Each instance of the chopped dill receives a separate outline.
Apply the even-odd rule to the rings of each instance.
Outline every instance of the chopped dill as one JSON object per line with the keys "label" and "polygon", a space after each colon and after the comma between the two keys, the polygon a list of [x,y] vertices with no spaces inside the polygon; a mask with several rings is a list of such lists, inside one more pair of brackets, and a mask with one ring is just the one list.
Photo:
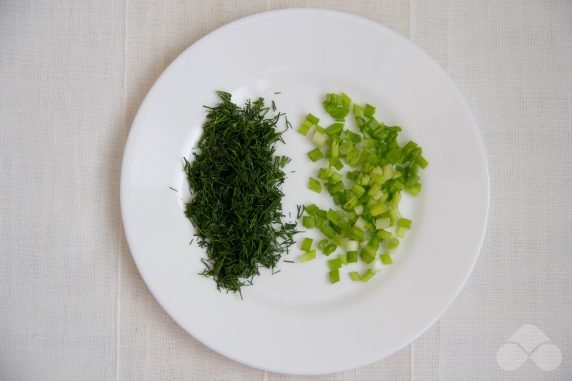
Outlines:
{"label": "chopped dill", "polygon": [[267,116],[269,109],[262,98],[246,102],[244,108],[232,103],[230,93],[219,91],[220,103],[213,107],[208,107],[202,135],[198,143],[198,152],[193,154],[192,161],[184,160],[184,168],[192,198],[186,205],[185,214],[195,228],[199,247],[206,249],[206,258],[202,258],[205,268],[201,274],[214,279],[218,289],[240,293],[242,286],[252,284],[253,277],[259,274],[259,267],[272,269],[272,273],[276,273],[275,267],[282,256],[294,242],[296,223],[283,223],[281,186],[286,178],[283,169],[290,160],[287,156],[275,156],[275,144],[282,141],[282,133],[276,127],[282,114]]}
{"label": "chopped dill", "polygon": [[178,190],[170,186],[169,185],[169,189],[171,189],[173,191],[178,192]]}
{"label": "chopped dill", "polygon": [[291,263],[295,263],[295,261],[289,260],[285,260],[282,262]]}
{"label": "chopped dill", "polygon": [[302,217],[305,210],[305,206],[303,205],[297,205],[297,218],[298,220]]}
{"label": "chopped dill", "polygon": [[277,108],[276,107],[275,101],[273,99],[271,102],[271,107],[273,111],[276,111]]}

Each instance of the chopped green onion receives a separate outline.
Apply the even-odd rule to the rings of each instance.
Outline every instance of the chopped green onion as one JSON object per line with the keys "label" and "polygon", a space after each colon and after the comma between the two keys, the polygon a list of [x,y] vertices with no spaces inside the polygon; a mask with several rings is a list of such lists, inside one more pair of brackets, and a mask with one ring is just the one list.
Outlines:
{"label": "chopped green onion", "polygon": [[312,138],[312,141],[315,145],[320,146],[324,145],[326,143],[327,139],[327,135],[324,133],[316,129]]}
{"label": "chopped green onion", "polygon": [[318,148],[316,148],[308,152],[308,154],[307,154],[311,161],[315,162],[322,158],[323,158],[323,154],[321,150]]}
{"label": "chopped green onion", "polygon": [[321,226],[320,230],[329,238],[332,239],[336,236],[336,232],[335,231],[329,224],[325,223]]}
{"label": "chopped green onion", "polygon": [[315,192],[320,193],[322,189],[322,187],[321,183],[317,180],[311,177],[310,176],[308,187],[311,190]]}
{"label": "chopped green onion", "polygon": [[304,216],[303,219],[303,226],[306,228],[310,229],[316,226],[314,216]]}
{"label": "chopped green onion", "polygon": [[329,260],[328,261],[328,266],[330,270],[334,270],[338,269],[342,267],[342,262],[340,258],[339,257]]}
{"label": "chopped green onion", "polygon": [[301,134],[305,136],[307,135],[312,126],[312,125],[309,121],[305,120],[299,127],[297,131]]}
{"label": "chopped green onion", "polygon": [[349,238],[355,240],[359,241],[363,241],[364,237],[364,231],[361,229],[357,227],[353,227],[350,232],[350,234]]}
{"label": "chopped green onion", "polygon": [[373,106],[369,104],[366,104],[363,110],[363,112],[364,116],[370,118],[375,114],[376,108]]}
{"label": "chopped green onion", "polygon": [[331,284],[333,284],[339,282],[340,278],[339,271],[340,270],[336,269],[329,272],[329,280]]}
{"label": "chopped green onion", "polygon": [[347,251],[345,252],[357,251],[359,248],[359,242],[354,240],[346,240],[344,243],[344,249]]}
{"label": "chopped green onion", "polygon": [[310,204],[312,205],[305,206],[304,209],[309,215],[316,215],[320,209],[314,204]]}
{"label": "chopped green onion", "polygon": [[358,256],[358,252],[357,250],[355,251],[347,251],[347,263],[357,263]]}
{"label": "chopped green onion", "polygon": [[420,155],[416,157],[416,161],[419,166],[424,169],[428,166],[428,161],[422,156]]}
{"label": "chopped green onion", "polygon": [[301,250],[305,251],[309,251],[311,248],[313,241],[313,239],[309,238],[304,238],[301,245]]}
{"label": "chopped green onion", "polygon": [[325,255],[327,256],[333,253],[337,248],[337,246],[336,245],[332,243],[328,243],[324,249],[322,250],[324,254]]}
{"label": "chopped green onion", "polygon": [[364,282],[366,282],[370,280],[375,274],[375,272],[371,269],[367,269],[361,276],[361,280]]}
{"label": "chopped green onion", "polygon": [[380,240],[387,241],[391,240],[393,237],[393,235],[389,232],[385,230],[382,229],[377,231],[376,235]]}
{"label": "chopped green onion", "polygon": [[331,93],[326,95],[326,99],[323,103],[325,109],[334,119],[338,120],[342,120],[348,115],[351,102],[350,98],[346,95],[342,93],[341,95]]}
{"label": "chopped green onion", "polygon": [[352,281],[362,281],[361,276],[358,272],[354,271],[353,271],[349,273],[349,275]]}
{"label": "chopped green onion", "polygon": [[380,257],[381,260],[384,265],[388,265],[393,263],[391,256],[389,253],[382,253]]}
{"label": "chopped green onion", "polygon": [[329,168],[320,168],[318,172],[318,177],[319,179],[324,180],[328,179],[330,175],[329,172]]}
{"label": "chopped green onion", "polygon": [[385,205],[386,204],[378,204],[376,205],[370,209],[370,212],[371,216],[375,217],[380,215],[384,213],[387,209]]}
{"label": "chopped green onion", "polygon": [[[359,257],[366,264],[372,264],[361,276],[358,272],[350,272],[352,280],[368,281],[383,265],[392,263],[390,252],[399,246],[400,241],[411,227],[411,220],[402,217],[399,208],[403,190],[415,196],[421,191],[420,172],[428,163],[422,155],[422,149],[412,140],[401,146],[398,138],[401,128],[397,126],[388,126],[375,118],[376,108],[369,104],[362,106],[353,103],[345,93],[336,94],[327,94],[323,104],[326,112],[336,120],[325,129],[317,125],[320,119],[310,114],[306,117],[304,128],[308,131],[314,126],[312,141],[318,146],[307,155],[314,162],[326,157],[330,165],[319,169],[317,176],[323,183],[312,177],[307,188],[320,193],[324,186],[338,208],[323,210],[312,204],[304,208],[307,214],[303,218],[304,228],[317,227],[328,238],[318,242],[318,249],[327,256],[333,254],[339,246],[344,250],[337,258],[327,261],[336,283],[339,280],[339,268],[346,263],[357,263]],[[358,134],[345,127],[345,118],[352,108],[356,124],[359,128]],[[385,252],[379,256],[381,263],[376,261],[381,241]],[[347,181],[343,180],[341,172],[345,165],[349,166],[345,174]],[[390,229],[395,229],[395,234],[390,233]]]}
{"label": "chopped green onion", "polygon": [[376,256],[376,250],[374,247],[370,246],[366,246],[361,252],[361,259],[367,264],[369,264],[375,260]]}
{"label": "chopped green onion", "polygon": [[316,252],[315,250],[311,250],[309,251],[308,251],[304,254],[298,257],[298,260],[303,263],[306,262],[307,262],[316,258]]}
{"label": "chopped green onion", "polygon": [[320,119],[310,113],[306,116],[305,120],[314,125],[318,124],[319,120]]}
{"label": "chopped green onion", "polygon": [[379,218],[375,220],[375,226],[377,230],[389,228],[390,226],[390,218],[386,217],[384,218]]}
{"label": "chopped green onion", "polygon": [[392,250],[398,247],[400,243],[400,241],[396,238],[394,237],[387,241],[387,248],[388,250]]}
{"label": "chopped green onion", "polygon": [[355,184],[351,189],[354,194],[359,198],[364,195],[365,191],[365,189],[361,186],[357,184]]}
{"label": "chopped green onion", "polygon": [[326,128],[326,134],[329,136],[339,135],[343,130],[344,125],[345,124],[337,122],[339,123],[335,123]]}
{"label": "chopped green onion", "polygon": [[410,229],[412,224],[412,221],[409,219],[404,218],[400,218],[397,222],[397,224],[399,227],[403,227],[407,229]]}

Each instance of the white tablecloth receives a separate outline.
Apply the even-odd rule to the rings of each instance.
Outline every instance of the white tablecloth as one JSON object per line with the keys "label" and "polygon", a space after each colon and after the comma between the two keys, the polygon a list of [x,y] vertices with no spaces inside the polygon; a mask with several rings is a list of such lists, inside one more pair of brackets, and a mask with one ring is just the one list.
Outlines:
{"label": "white tablecloth", "polygon": [[[222,357],[197,342],[174,323],[153,299],[133,265],[123,234],[119,208],[119,176],[123,149],[133,116],[150,86],[170,61],[201,36],[230,21],[264,10],[288,7],[320,7],[342,10],[361,15],[393,28],[423,48],[443,66],[466,97],[481,128],[489,159],[492,198],[488,230],[480,259],[466,287],[442,319],[415,342],[389,358],[360,369],[315,379],[332,380],[572,380],[572,2],[568,0],[505,1],[501,0],[255,1],[80,1],[0,0],[0,380],[273,380],[300,379],[252,369]],[[524,324],[536,325],[562,354],[560,367],[547,372],[530,360],[514,371],[503,370],[497,362],[497,350]]]}

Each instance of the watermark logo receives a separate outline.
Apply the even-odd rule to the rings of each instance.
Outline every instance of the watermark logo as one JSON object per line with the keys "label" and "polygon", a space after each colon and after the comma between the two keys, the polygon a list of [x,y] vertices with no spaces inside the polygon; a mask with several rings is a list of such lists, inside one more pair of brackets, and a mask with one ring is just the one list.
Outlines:
{"label": "watermark logo", "polygon": [[557,346],[550,342],[550,339],[535,325],[526,324],[521,327],[510,337],[508,341],[499,348],[496,358],[499,366],[506,371],[513,371],[519,368],[530,359],[539,368],[545,371],[550,371],[559,367],[562,359],[562,355],[560,350]]}

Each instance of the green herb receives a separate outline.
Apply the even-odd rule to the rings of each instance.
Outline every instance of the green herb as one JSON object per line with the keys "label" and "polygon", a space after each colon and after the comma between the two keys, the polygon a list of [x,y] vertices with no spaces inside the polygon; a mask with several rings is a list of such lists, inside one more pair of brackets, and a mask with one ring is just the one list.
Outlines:
{"label": "green herb", "polygon": [[[338,271],[341,266],[358,262],[358,258],[369,267],[364,273],[350,272],[350,279],[366,282],[375,275],[378,253],[381,249],[380,261],[386,266],[393,263],[390,252],[398,248],[401,240],[412,227],[412,220],[402,217],[399,208],[403,190],[414,196],[421,192],[420,169],[427,168],[428,162],[422,155],[422,149],[413,140],[402,146],[397,140],[401,128],[397,126],[387,126],[375,118],[376,108],[368,103],[362,106],[353,103],[345,93],[326,95],[322,105],[335,122],[325,129],[317,125],[320,120],[309,113],[301,127],[303,134],[307,135],[312,125],[315,129],[311,140],[317,147],[306,154],[313,163],[325,158],[330,165],[318,169],[317,178],[310,177],[308,186],[310,190],[320,193],[323,188],[327,190],[338,209],[321,210],[314,204],[305,207],[306,215],[302,217],[305,228],[318,228],[332,243],[327,240],[319,240],[318,249],[326,256],[331,255],[339,246],[345,251],[339,257],[328,261],[329,271]],[[350,131],[345,120],[351,109],[358,131]]]}
{"label": "green herb", "polygon": [[296,232],[296,223],[282,223],[283,214],[281,201],[283,194],[280,188],[285,180],[284,166],[291,160],[287,157],[275,155],[275,144],[282,141],[282,131],[277,131],[277,125],[283,114],[270,116],[262,98],[247,102],[242,108],[232,102],[230,93],[219,91],[218,95],[222,101],[214,107],[205,107],[208,111],[201,138],[198,143],[198,153],[193,153],[192,163],[185,159],[184,168],[192,198],[186,205],[185,214],[195,227],[199,246],[206,249],[205,268],[201,274],[215,279],[218,289],[239,293],[243,285],[252,284],[253,277],[259,274],[259,267],[274,269],[280,258],[294,242],[293,237]]}

